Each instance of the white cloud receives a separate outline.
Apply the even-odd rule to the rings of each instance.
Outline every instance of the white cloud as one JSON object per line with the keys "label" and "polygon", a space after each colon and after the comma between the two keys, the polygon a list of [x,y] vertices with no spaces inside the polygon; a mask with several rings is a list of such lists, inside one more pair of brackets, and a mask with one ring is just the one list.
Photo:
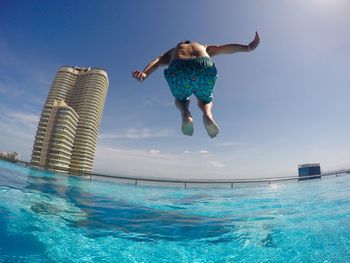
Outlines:
{"label": "white cloud", "polygon": [[18,100],[20,100],[25,104],[33,106],[33,104],[36,105],[43,105],[44,103],[44,96],[37,95],[36,91],[35,93],[29,92],[24,89],[19,87],[19,86],[14,83],[9,84],[9,83],[0,82],[0,93],[1,97],[5,99],[10,98],[14,98]]}
{"label": "white cloud", "polygon": [[113,174],[167,178],[197,178],[199,179],[225,177],[225,170],[217,169],[217,167],[224,167],[217,162],[215,167],[206,159],[197,152],[194,154],[189,155],[166,153],[157,149],[118,148],[113,148],[109,146],[99,144],[96,149],[96,153],[94,171],[99,172]]}
{"label": "white cloud", "polygon": [[4,107],[0,107],[1,114],[0,117],[0,150],[13,151],[19,152],[21,156],[24,160],[28,160],[30,155],[35,135],[36,126],[40,117],[35,114],[25,112],[15,111],[10,110]]}
{"label": "white cloud", "polygon": [[173,135],[174,133],[172,130],[168,129],[164,129],[158,130],[146,128],[140,129],[129,128],[131,129],[124,129],[122,132],[118,133],[111,134],[107,133],[106,134],[102,134],[98,137],[101,139],[139,139],[152,138],[169,137]]}
{"label": "white cloud", "polygon": [[210,164],[212,167],[219,168],[223,168],[226,166],[219,161],[211,161]]}
{"label": "white cloud", "polygon": [[158,155],[160,152],[160,150],[152,149],[150,149],[149,152],[151,155]]}
{"label": "white cloud", "polygon": [[[39,69],[32,66],[34,64],[29,60],[25,60],[20,56],[12,51],[5,42],[0,40],[0,47],[1,51],[0,56],[0,64],[1,62],[7,67],[12,67],[19,71],[23,74],[28,77],[34,82],[39,85],[36,87],[41,87],[45,88],[50,86],[52,80],[50,76],[53,76],[53,72],[47,73],[49,72],[43,71],[48,68],[48,62],[51,62],[53,66],[54,64],[51,59],[46,61],[43,67]],[[37,58],[34,59],[37,61]]]}
{"label": "white cloud", "polygon": [[112,156],[119,160],[134,160],[145,159],[154,160],[151,155],[157,154],[158,158],[156,159],[171,160],[175,160],[177,159],[179,155],[167,153],[161,153],[161,151],[157,149],[152,149],[148,150],[129,148],[121,148],[123,147],[117,148],[111,147],[104,145],[98,144],[97,149],[98,153],[99,151],[100,156],[103,156],[108,159],[111,159]]}
{"label": "white cloud", "polygon": [[101,171],[114,174],[134,175],[141,176],[151,176],[167,177],[176,176],[180,173],[179,169],[172,169],[175,167],[179,167],[180,161],[178,155],[166,153],[162,153],[156,149],[147,150],[130,148],[114,148],[101,145],[97,145],[96,151],[95,164],[94,168],[97,172]]}
{"label": "white cloud", "polygon": [[164,100],[153,99],[149,99],[144,101],[144,105],[148,106],[149,105],[155,105],[165,107],[172,107],[174,106],[174,102],[171,100],[164,101]]}
{"label": "white cloud", "polygon": [[220,142],[222,143],[217,143],[216,146],[219,147],[224,147],[235,146],[244,145],[247,143],[241,142]]}
{"label": "white cloud", "polygon": [[[21,99],[21,104],[33,106],[33,104],[38,105],[43,105],[45,96],[46,96],[51,83],[54,72],[48,72],[48,63],[44,63],[41,68],[33,67],[32,60],[25,60],[20,56],[11,51],[4,42],[0,40],[0,67],[9,68],[16,68],[16,78],[12,74],[8,75],[4,75],[0,76],[0,95],[5,96],[5,100],[10,97],[18,99]],[[37,57],[32,59],[37,62]]]}
{"label": "white cloud", "polygon": [[202,158],[209,158],[211,155],[210,156],[209,151],[205,150],[201,150],[198,152]]}
{"label": "white cloud", "polygon": [[[18,145],[23,144],[21,145],[28,144],[29,141],[31,145],[34,140],[35,133],[35,129],[36,128],[32,127],[31,128],[25,127],[24,128],[22,124],[8,123],[1,122],[0,125],[0,136],[7,140],[13,140]],[[16,146],[15,144],[14,147]]]}
{"label": "white cloud", "polygon": [[207,150],[203,150],[195,151],[186,150],[182,153],[187,154],[198,154],[204,156],[208,155],[209,157],[209,152]]}
{"label": "white cloud", "polygon": [[8,84],[0,83],[0,93],[2,93],[8,95],[17,97],[18,96],[25,95],[26,92],[24,90],[14,86]]}
{"label": "white cloud", "polygon": [[34,140],[35,134],[35,125],[27,125],[22,122],[17,121],[9,118],[5,118],[4,116],[0,116],[0,151],[11,151],[9,152],[15,151],[19,153],[24,160],[29,160]]}
{"label": "white cloud", "polygon": [[36,114],[35,114],[23,112],[8,111],[10,112],[5,112],[5,115],[11,119],[13,121],[15,121],[24,124],[28,126],[32,126],[32,127],[37,125],[39,121],[39,116]]}

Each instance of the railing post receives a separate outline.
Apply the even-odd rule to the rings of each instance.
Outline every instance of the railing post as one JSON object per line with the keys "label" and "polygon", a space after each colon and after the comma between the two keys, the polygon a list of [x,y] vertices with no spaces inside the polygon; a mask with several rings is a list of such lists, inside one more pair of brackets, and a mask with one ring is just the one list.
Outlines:
{"label": "railing post", "polygon": [[135,181],[135,186],[137,186],[137,182],[138,183],[136,178]]}
{"label": "railing post", "polygon": [[187,187],[187,182],[185,182],[185,186],[184,184],[185,190]]}
{"label": "railing post", "polygon": [[231,189],[233,189],[233,183],[231,183]]}

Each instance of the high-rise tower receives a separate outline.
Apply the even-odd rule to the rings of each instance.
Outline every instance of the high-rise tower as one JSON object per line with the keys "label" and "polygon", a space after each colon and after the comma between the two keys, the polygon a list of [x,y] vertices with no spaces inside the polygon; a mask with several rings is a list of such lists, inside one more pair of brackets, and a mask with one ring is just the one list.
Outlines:
{"label": "high-rise tower", "polygon": [[58,72],[53,82],[42,112],[35,139],[33,149],[31,163],[35,165],[58,171],[68,171],[72,173],[92,172],[95,149],[104,105],[109,84],[107,74],[103,69],[97,68],[88,68],[72,67],[62,66]]}

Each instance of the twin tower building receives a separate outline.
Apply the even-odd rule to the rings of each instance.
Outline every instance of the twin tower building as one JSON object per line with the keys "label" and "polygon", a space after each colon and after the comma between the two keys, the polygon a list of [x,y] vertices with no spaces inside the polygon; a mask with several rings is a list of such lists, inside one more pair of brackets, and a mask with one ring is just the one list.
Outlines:
{"label": "twin tower building", "polygon": [[91,173],[93,169],[93,163],[98,134],[109,83],[107,74],[105,70],[98,68],[87,68],[62,66],[54,79],[43,109],[37,130],[33,147],[31,162],[33,165],[56,171],[74,173],[72,174]]}

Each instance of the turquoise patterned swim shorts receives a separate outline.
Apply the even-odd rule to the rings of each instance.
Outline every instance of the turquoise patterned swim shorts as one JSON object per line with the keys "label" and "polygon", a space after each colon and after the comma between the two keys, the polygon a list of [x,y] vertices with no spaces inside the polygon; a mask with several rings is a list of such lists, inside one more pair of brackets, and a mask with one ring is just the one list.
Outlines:
{"label": "turquoise patterned swim shorts", "polygon": [[208,103],[212,101],[212,95],[214,91],[215,84],[217,77],[217,70],[214,64],[209,57],[200,57],[202,58],[186,59],[176,59],[172,61],[168,68],[164,70],[164,75],[167,81],[171,91],[174,97],[182,101],[186,100],[193,94],[200,100],[205,103]]}

